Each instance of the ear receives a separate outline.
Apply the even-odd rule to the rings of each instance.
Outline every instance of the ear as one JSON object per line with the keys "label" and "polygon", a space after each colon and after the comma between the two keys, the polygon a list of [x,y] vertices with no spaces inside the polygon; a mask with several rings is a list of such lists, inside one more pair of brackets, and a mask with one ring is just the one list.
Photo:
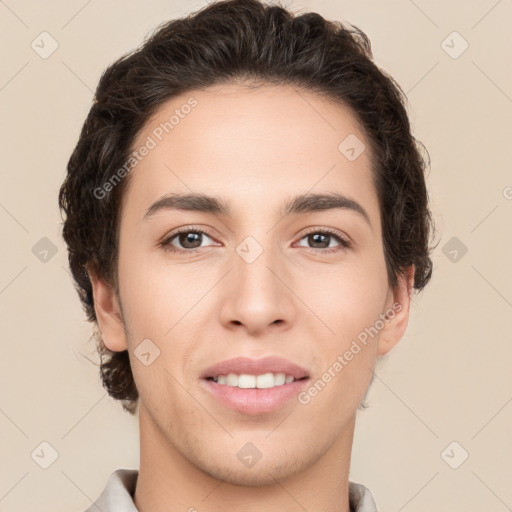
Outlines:
{"label": "ear", "polygon": [[104,281],[89,271],[89,275],[93,289],[94,306],[98,325],[102,335],[104,345],[109,349],[116,352],[125,350],[128,348],[121,308],[114,289]]}
{"label": "ear", "polygon": [[413,290],[415,266],[413,264],[408,270],[405,276],[400,276],[397,287],[389,292],[386,308],[383,314],[387,314],[387,322],[385,319],[385,325],[380,332],[378,344],[378,350],[377,355],[380,356],[387,354],[402,338],[408,325],[411,295]]}

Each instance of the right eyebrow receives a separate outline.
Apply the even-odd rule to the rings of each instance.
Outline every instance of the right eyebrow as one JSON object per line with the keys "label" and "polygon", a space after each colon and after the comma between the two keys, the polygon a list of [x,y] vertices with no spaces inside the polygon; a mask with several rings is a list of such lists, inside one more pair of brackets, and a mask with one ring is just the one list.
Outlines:
{"label": "right eyebrow", "polygon": [[210,213],[218,215],[229,215],[230,209],[227,203],[216,197],[198,193],[191,193],[183,194],[174,193],[163,196],[151,205],[144,216],[144,220],[148,219],[160,211],[172,209],[177,209]]}

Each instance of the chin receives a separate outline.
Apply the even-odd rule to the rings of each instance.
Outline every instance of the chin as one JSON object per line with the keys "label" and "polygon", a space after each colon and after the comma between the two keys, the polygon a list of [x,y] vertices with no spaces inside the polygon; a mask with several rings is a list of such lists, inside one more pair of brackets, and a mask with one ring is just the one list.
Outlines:
{"label": "chin", "polygon": [[209,466],[195,462],[198,467],[202,467],[202,470],[214,478],[233,485],[251,487],[274,486],[278,481],[283,482],[294,475],[304,470],[305,461],[301,459],[285,460],[282,454],[275,452],[272,457],[267,457],[263,454],[260,460],[249,467],[239,460],[235,453],[235,462],[228,465],[219,465]]}
{"label": "chin", "polygon": [[278,468],[265,466],[246,468],[242,469],[238,466],[227,468],[218,468],[218,471],[210,475],[216,478],[232,485],[248,487],[255,487],[272,486],[279,482],[284,481],[297,471],[291,471],[291,467],[288,471],[281,467]]}

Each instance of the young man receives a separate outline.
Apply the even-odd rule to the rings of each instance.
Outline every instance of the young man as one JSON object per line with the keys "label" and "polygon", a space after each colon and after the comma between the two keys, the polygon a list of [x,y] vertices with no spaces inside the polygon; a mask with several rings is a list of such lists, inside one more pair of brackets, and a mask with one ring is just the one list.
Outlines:
{"label": "young man", "polygon": [[400,87],[371,61],[370,43],[362,31],[326,21],[315,12],[299,16],[255,0],[231,0],[213,3],[187,18],[175,20],[160,28],[140,49],[114,63],[101,78],[94,102],[68,166],[68,175],[58,198],[65,213],[64,237],[69,247],[70,266],[89,319],[96,324],[104,387],[133,414],[138,410],[140,427],[140,470],[116,470],[91,510],[155,512],[243,510],[368,512],[378,510],[369,488],[348,480],[356,414],[369,388],[377,359],[397,345],[406,330],[413,289],[422,290],[433,271],[428,248],[431,220],[424,177],[425,166],[410,130]]}

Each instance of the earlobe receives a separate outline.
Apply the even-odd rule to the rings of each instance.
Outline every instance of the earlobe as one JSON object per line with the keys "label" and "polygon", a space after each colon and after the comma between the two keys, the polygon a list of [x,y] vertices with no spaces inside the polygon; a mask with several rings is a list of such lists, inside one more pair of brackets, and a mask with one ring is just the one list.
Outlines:
{"label": "earlobe", "polygon": [[387,354],[402,338],[405,333],[408,324],[411,298],[414,282],[414,275],[415,267],[413,264],[408,270],[406,276],[400,276],[398,285],[390,294],[390,298],[384,313],[387,317],[384,328],[380,331],[377,356],[381,356]]}
{"label": "earlobe", "polygon": [[99,329],[102,335],[104,345],[110,350],[118,352],[128,348],[123,320],[119,303],[113,288],[102,279],[97,277],[93,273],[89,271],[89,275],[93,289],[94,306]]}

